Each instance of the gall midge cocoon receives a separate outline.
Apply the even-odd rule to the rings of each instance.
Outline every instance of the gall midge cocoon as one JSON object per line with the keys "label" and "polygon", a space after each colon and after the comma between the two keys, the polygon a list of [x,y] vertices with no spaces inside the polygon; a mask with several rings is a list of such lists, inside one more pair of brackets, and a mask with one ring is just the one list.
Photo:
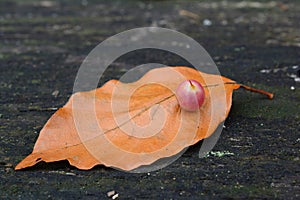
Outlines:
{"label": "gall midge cocoon", "polygon": [[186,80],[179,84],[179,85],[176,90],[176,96],[178,101],[181,108],[187,111],[195,111],[199,109],[204,102],[205,97],[205,93],[203,88],[201,84],[198,82],[194,80]]}

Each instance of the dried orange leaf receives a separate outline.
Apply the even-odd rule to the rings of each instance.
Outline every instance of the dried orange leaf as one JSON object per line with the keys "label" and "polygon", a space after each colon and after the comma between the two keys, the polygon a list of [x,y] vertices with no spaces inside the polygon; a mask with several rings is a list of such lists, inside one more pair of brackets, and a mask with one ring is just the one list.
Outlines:
{"label": "dried orange leaf", "polygon": [[[221,122],[225,120],[230,110],[233,90],[237,89],[241,86],[249,90],[248,86],[241,85],[227,78],[221,76],[203,73],[188,67],[165,67],[152,70],[147,73],[138,81],[131,83],[123,83],[116,80],[111,80],[101,87],[91,91],[73,94],[65,106],[54,113],[42,129],[34,147],[33,152],[16,166],[16,170],[32,166],[41,161],[50,162],[62,160],[68,160],[70,164],[80,169],[89,169],[96,165],[101,164],[126,170],[132,170],[144,165],[148,165],[162,158],[169,157],[178,153],[187,147],[196,143],[201,140],[210,136]],[[179,83],[189,79],[193,79],[203,84],[205,91],[205,104],[196,112],[188,112],[181,109],[174,94]],[[270,98],[272,94],[266,93]]]}

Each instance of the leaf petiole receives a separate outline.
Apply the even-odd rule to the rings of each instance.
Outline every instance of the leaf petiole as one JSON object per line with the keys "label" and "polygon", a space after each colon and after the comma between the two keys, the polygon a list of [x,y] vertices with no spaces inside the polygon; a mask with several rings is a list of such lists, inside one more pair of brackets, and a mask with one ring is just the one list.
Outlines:
{"label": "leaf petiole", "polygon": [[273,93],[270,93],[266,91],[254,88],[241,84],[240,83],[240,87],[252,92],[259,93],[265,95],[270,99],[273,99],[274,95]]}

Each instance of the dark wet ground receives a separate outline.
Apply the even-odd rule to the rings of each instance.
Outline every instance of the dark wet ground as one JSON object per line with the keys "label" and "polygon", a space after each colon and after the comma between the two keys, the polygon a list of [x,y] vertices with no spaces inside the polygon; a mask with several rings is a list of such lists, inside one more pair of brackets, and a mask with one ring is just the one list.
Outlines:
{"label": "dark wet ground", "polygon": [[[299,72],[300,68],[300,37],[299,22],[300,2],[255,1],[188,1],[129,1],[99,2],[87,0],[79,1],[6,1],[0,0],[0,84],[1,92],[0,103],[0,199],[107,199],[107,193],[114,190],[119,199],[140,199],[144,198],[175,199],[300,199],[300,158],[299,154],[300,140],[299,134],[300,104]],[[201,43],[214,59],[223,75],[245,84],[274,92],[276,96],[272,102],[259,95],[240,90],[236,91],[233,98],[233,106],[220,139],[214,148],[213,152],[229,152],[234,155],[214,156],[198,159],[199,145],[193,146],[178,160],[166,168],[147,174],[131,174],[100,166],[88,171],[77,170],[64,161],[47,164],[43,163],[23,171],[14,171],[14,166],[32,151],[36,139],[41,128],[54,111],[47,111],[47,108],[55,108],[63,106],[71,95],[75,76],[83,59],[97,44],[110,36],[129,29],[144,26],[156,26],[170,28],[186,34]],[[143,50],[129,54],[117,60],[109,69],[102,82],[112,78],[118,78],[130,67],[149,62],[159,62],[169,65],[178,65],[185,64],[184,60],[164,52]]]}

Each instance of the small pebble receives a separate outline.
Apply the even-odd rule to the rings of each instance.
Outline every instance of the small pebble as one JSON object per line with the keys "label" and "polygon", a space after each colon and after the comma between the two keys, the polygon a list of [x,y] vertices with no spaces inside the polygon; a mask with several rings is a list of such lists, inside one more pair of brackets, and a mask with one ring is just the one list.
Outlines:
{"label": "small pebble", "polygon": [[118,198],[119,196],[119,194],[116,194],[113,196],[112,197],[113,200]]}
{"label": "small pebble", "polygon": [[206,26],[211,26],[212,25],[212,21],[208,19],[204,19],[203,21],[203,25]]}
{"label": "small pebble", "polygon": [[107,191],[107,196],[109,197],[113,197],[111,196],[115,195],[115,191],[113,190],[108,192]]}

